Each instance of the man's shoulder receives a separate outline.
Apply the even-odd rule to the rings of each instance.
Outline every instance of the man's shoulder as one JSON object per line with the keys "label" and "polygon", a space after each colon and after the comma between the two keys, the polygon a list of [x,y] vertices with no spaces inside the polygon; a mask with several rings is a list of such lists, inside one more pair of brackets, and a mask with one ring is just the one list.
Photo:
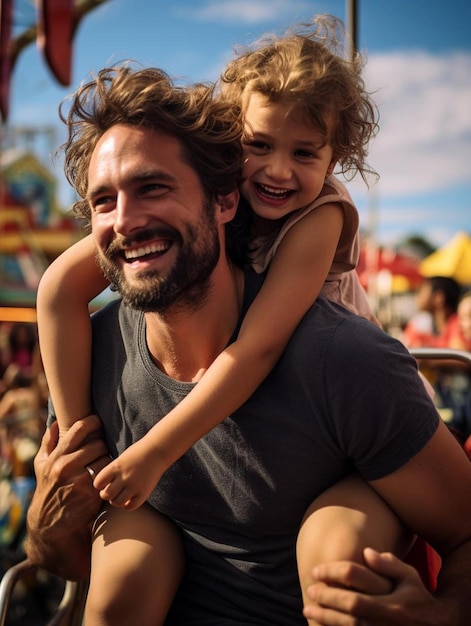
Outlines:
{"label": "man's shoulder", "polygon": [[118,321],[121,319],[136,319],[140,314],[139,312],[124,304],[120,298],[113,300],[92,314],[92,323],[94,327],[110,323],[114,320]]}
{"label": "man's shoulder", "polygon": [[94,341],[94,345],[100,344],[102,346],[107,343],[116,341],[120,335],[123,341],[127,343],[128,337],[131,342],[140,323],[139,321],[143,314],[124,304],[120,298],[111,302],[92,315],[92,326]]}
{"label": "man's shoulder", "polygon": [[307,312],[302,321],[308,324],[316,330],[322,330],[326,327],[332,328],[349,327],[359,327],[359,333],[363,329],[368,333],[369,329],[375,326],[368,321],[368,320],[354,313],[337,303],[333,302],[322,296],[319,296]]}
{"label": "man's shoulder", "polygon": [[365,318],[354,313],[341,306],[322,297],[318,297],[299,324],[292,338],[296,345],[316,346],[316,353],[325,355],[334,360],[371,358],[375,359],[381,358],[382,354],[400,351],[408,352],[402,343],[389,335],[375,324]]}

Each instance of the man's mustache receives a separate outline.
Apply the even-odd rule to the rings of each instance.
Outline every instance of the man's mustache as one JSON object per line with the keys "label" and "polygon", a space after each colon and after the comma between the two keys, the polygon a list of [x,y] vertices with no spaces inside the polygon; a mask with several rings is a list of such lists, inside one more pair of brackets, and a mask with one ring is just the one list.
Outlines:
{"label": "man's mustache", "polygon": [[181,235],[178,230],[168,226],[160,226],[154,228],[140,231],[131,237],[117,236],[104,251],[105,256],[108,258],[113,258],[122,253],[125,249],[151,241],[155,239],[170,239],[174,241],[181,241],[182,239]]}

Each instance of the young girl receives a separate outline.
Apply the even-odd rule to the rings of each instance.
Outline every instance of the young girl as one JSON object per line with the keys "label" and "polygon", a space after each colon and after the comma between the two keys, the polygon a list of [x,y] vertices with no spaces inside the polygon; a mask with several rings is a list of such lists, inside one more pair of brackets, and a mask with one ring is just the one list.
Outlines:
{"label": "young girl", "polygon": [[[269,374],[304,314],[320,294],[375,321],[354,270],[358,254],[358,214],[346,189],[331,175],[335,167],[345,172],[366,174],[365,158],[368,141],[376,130],[375,109],[362,83],[360,58],[348,62],[336,53],[335,31],[340,24],[333,18],[315,20],[311,29],[265,40],[230,63],[221,80],[219,97],[233,102],[243,115],[245,159],[241,194],[253,211],[253,266],[256,271],[268,271],[264,286],[244,319],[237,340],[218,357],[190,394],[148,433],[107,466],[93,479],[101,497],[119,509],[106,511],[107,521],[120,535],[140,533],[152,515],[143,504],[168,467],[206,433],[238,408]],[[107,285],[94,263],[94,246],[88,237],[64,253],[45,273],[38,294],[38,317],[41,346],[52,397],[61,429],[68,428],[74,421],[90,412],[89,398],[90,326],[87,303]],[[400,553],[406,548],[401,525],[374,492],[358,478],[350,477],[311,504],[303,522],[297,544],[299,573],[304,600],[313,565],[322,561],[348,559],[361,560],[364,545]],[[123,623],[127,621],[94,621],[111,606],[132,601],[132,594],[125,588],[130,572],[139,573],[141,589],[154,589],[155,571],[146,552],[146,567],[142,566],[139,554],[130,555],[124,565],[117,551],[98,540],[94,542],[87,623]],[[163,597],[154,605],[152,617],[139,619],[139,624],[162,622],[181,570],[181,558]],[[178,544],[178,540],[163,519],[161,532],[155,525],[148,543],[161,564],[163,546]],[[102,599],[103,578],[116,562],[121,569],[119,583]],[[135,512],[128,517],[118,508]]]}

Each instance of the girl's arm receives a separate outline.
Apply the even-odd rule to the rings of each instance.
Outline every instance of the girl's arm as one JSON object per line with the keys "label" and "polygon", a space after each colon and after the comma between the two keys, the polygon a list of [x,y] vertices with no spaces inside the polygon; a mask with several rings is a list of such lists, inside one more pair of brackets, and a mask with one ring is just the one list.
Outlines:
{"label": "girl's arm", "polygon": [[39,340],[42,358],[49,389],[61,431],[68,429],[76,420],[91,413],[90,401],[91,355],[91,328],[88,303],[105,288],[108,284],[95,263],[95,247],[91,236],[87,236],[60,255],[47,269],[41,279],[37,296],[37,312]]}
{"label": "girl's arm", "polygon": [[343,226],[343,210],[340,204],[326,204],[311,212],[291,228],[281,243],[271,264],[264,285],[246,314],[237,340],[220,354],[188,396],[163,419],[151,429],[152,447],[166,469],[184,453],[200,438],[244,403],[272,370],[299,322],[316,299],[330,270]]}

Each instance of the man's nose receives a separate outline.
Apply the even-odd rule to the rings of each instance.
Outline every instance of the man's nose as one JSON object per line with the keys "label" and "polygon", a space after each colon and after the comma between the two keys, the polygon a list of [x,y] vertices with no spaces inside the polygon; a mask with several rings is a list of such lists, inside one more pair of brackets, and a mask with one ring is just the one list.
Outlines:
{"label": "man's nose", "polygon": [[145,225],[147,219],[144,212],[141,209],[138,201],[134,200],[127,194],[119,194],[117,198],[114,225],[115,232],[124,235],[129,235],[132,231]]}

